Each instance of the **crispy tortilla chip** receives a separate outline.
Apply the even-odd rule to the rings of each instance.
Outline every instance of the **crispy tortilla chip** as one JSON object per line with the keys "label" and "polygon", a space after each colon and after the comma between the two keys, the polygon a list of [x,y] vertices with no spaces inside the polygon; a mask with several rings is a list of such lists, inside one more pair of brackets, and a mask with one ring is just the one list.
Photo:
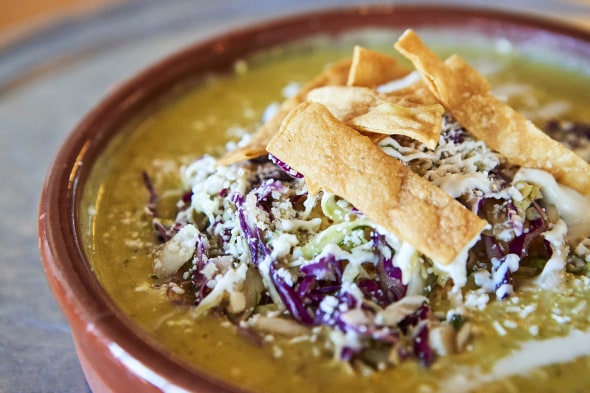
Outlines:
{"label": "crispy tortilla chip", "polygon": [[405,76],[409,71],[400,66],[396,59],[380,52],[371,50],[357,45],[354,48],[352,62],[346,85],[351,86],[374,87],[379,85]]}
{"label": "crispy tortilla chip", "polygon": [[404,106],[397,103],[399,97],[395,95],[383,95],[370,88],[362,87],[338,86],[327,86],[311,90],[306,97],[308,101],[323,104],[339,120],[359,131],[389,135],[404,135],[420,141],[433,150],[438,143],[442,126],[442,116],[445,109],[438,103],[427,106],[418,106],[409,102]]}
{"label": "crispy tortilla chip", "polygon": [[351,61],[347,59],[336,63],[327,68],[310,82],[301,88],[299,92],[293,97],[284,101],[273,118],[259,128],[247,145],[228,152],[217,161],[217,165],[229,165],[238,162],[259,157],[267,154],[265,147],[270,139],[278,130],[282,122],[289,112],[297,105],[305,100],[307,93],[313,89],[321,86],[344,85],[347,81],[349,70],[351,65]]}
{"label": "crispy tortilla chip", "polygon": [[430,90],[422,80],[421,80],[407,87],[391,92],[384,94],[388,100],[396,101],[401,105],[409,106],[413,105],[422,105],[427,106],[429,105],[440,104],[439,100],[432,94]]}
{"label": "crispy tortilla chip", "polygon": [[436,98],[449,109],[457,106],[471,96],[479,94],[487,94],[490,90],[490,86],[486,79],[473,70],[466,75],[453,74],[444,63],[435,53],[430,50],[413,30],[409,29],[401,36],[394,46],[400,53],[408,58],[415,66],[418,71],[421,75],[423,81]]}
{"label": "crispy tortilla chip", "polygon": [[336,119],[321,103],[302,103],[288,115],[277,134],[272,138],[267,147],[268,151],[304,175],[307,182],[346,199],[371,219],[414,247],[428,257],[441,264],[449,264],[478,238],[487,223],[433,184],[415,174],[398,160],[387,155],[369,139]]}
{"label": "crispy tortilla chip", "polygon": [[366,136],[376,145],[377,145],[386,138],[389,136],[384,134],[379,134],[368,132],[362,132],[362,134]]}
{"label": "crispy tortilla chip", "polygon": [[445,63],[430,50],[412,30],[407,30],[395,45],[396,49],[413,62],[431,91],[447,109],[463,126],[493,149],[503,154],[512,162],[521,166],[545,170],[553,175],[558,182],[575,189],[585,195],[590,194],[590,164],[575,153],[550,137],[540,130],[530,121],[507,105],[490,94],[490,87],[485,78],[458,56],[451,56]]}
{"label": "crispy tortilla chip", "polygon": [[410,107],[389,103],[385,103],[379,105],[365,114],[351,119],[347,124],[358,130],[372,133],[405,135],[424,143],[429,149],[434,149],[438,144],[442,127],[442,116],[444,112],[444,108],[439,104],[435,104],[427,107]]}
{"label": "crispy tortilla chip", "polygon": [[366,113],[373,107],[384,102],[375,90],[365,87],[335,86],[325,86],[311,90],[306,97],[307,101],[320,103],[327,107],[330,112],[339,120],[345,123],[356,117]]}

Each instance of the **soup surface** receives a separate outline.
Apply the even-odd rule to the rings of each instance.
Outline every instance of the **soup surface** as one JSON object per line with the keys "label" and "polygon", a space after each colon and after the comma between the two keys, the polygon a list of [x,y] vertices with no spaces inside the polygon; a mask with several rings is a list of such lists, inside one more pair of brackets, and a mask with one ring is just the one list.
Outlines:
{"label": "soup surface", "polygon": [[[179,168],[204,154],[221,155],[227,143],[255,130],[269,104],[283,100],[283,91],[308,81],[330,63],[350,56],[353,44],[358,43],[393,54],[391,46],[400,32],[374,32],[344,38],[335,43],[319,40],[271,50],[237,62],[231,75],[209,76],[188,84],[145,116],[134,120],[112,143],[96,165],[85,191],[82,215],[88,256],[99,280],[125,314],[165,348],[191,363],[237,385],[256,391],[275,392],[305,392],[464,391],[491,392],[520,391],[583,391],[590,383],[590,314],[586,300],[590,294],[590,280],[583,274],[567,274],[567,280],[559,287],[549,290],[523,288],[504,301],[492,301],[481,310],[474,309],[469,316],[476,330],[464,353],[440,357],[429,368],[411,360],[391,369],[376,371],[369,369],[355,370],[314,347],[313,343],[275,336],[260,345],[240,335],[232,325],[215,316],[193,318],[190,307],[171,304],[153,277],[154,251],[157,241],[150,218],[145,212],[148,195],[142,176],[143,171],[149,172],[160,195],[158,206],[160,216],[174,216],[176,201],[181,197]],[[549,56],[525,54],[503,41],[474,37],[459,47],[455,37],[428,33],[423,36],[440,55],[459,53],[488,78],[496,95],[503,98],[541,127],[553,118],[590,124],[590,95],[579,93],[590,91],[590,74],[589,70],[570,69]],[[588,159],[588,148],[579,150]]]}

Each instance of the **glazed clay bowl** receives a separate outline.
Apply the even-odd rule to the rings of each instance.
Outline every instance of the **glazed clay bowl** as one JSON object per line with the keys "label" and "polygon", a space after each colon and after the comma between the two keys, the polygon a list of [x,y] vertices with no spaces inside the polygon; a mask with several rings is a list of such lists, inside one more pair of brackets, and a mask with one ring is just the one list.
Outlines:
{"label": "glazed clay bowl", "polygon": [[217,377],[185,362],[160,347],[122,313],[99,283],[90,266],[80,231],[80,199],[93,165],[114,138],[125,129],[126,124],[185,81],[206,74],[227,72],[237,60],[257,51],[319,34],[335,36],[357,29],[370,28],[421,29],[454,28],[500,38],[521,46],[550,44],[575,57],[590,58],[590,34],[547,21],[489,11],[451,8],[399,7],[362,8],[333,10],[272,21],[229,33],[205,42],[198,43],[152,66],[122,85],[98,104],[73,131],[64,143],[47,175],[41,199],[39,219],[40,250],[48,281],[69,322],[79,358],[88,382],[94,391],[140,391],[147,392],[168,391],[241,392],[241,387],[231,385]]}

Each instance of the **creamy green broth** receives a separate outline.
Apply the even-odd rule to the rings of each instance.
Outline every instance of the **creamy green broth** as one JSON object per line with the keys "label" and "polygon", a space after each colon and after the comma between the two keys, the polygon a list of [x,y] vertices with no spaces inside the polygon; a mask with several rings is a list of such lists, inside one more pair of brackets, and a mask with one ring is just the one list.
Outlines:
{"label": "creamy green broth", "polygon": [[[125,314],[165,348],[198,367],[212,372],[220,378],[256,391],[281,392],[305,392],[466,391],[469,387],[478,392],[530,391],[540,392],[580,391],[589,384],[590,357],[582,356],[563,364],[537,368],[526,375],[510,377],[499,372],[496,378],[480,376],[493,369],[498,360],[507,356],[524,342],[567,335],[571,329],[590,330],[589,314],[586,303],[590,290],[584,278],[571,277],[563,288],[550,292],[522,289],[506,301],[493,301],[481,312],[474,312],[470,319],[477,329],[467,352],[438,358],[432,367],[426,368],[413,361],[404,362],[397,368],[377,372],[366,369],[354,371],[348,366],[330,358],[325,349],[311,342],[290,342],[288,338],[274,337],[260,346],[237,332],[234,327],[217,317],[193,318],[188,307],[170,304],[162,290],[154,286],[152,268],[156,238],[145,210],[148,195],[142,179],[142,170],[151,174],[161,198],[158,208],[160,215],[173,214],[173,207],[181,192],[165,191],[178,189],[178,167],[205,153],[220,155],[228,141],[237,139],[241,130],[253,131],[259,123],[264,110],[270,102],[282,100],[281,90],[291,82],[303,83],[321,71],[326,64],[348,56],[353,45],[344,48],[325,46],[316,51],[305,45],[292,50],[276,50],[252,60],[237,63],[235,74],[224,76],[208,77],[184,89],[145,116],[135,119],[111,145],[97,163],[84,194],[82,217],[88,256],[99,280]],[[477,65],[493,62],[503,67],[503,71],[489,75],[493,87],[513,81],[533,86],[535,106],[560,99],[574,104],[562,115],[564,119],[589,122],[590,96],[578,93],[590,90],[590,76],[530,61],[515,53],[501,54],[495,51],[439,47],[439,53],[458,52]],[[510,102],[525,108],[532,103],[524,96]]]}

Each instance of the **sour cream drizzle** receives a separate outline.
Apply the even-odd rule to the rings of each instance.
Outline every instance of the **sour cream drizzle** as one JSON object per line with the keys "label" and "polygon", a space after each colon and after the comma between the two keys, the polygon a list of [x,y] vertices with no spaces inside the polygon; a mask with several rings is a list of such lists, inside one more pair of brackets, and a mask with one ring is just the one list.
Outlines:
{"label": "sour cream drizzle", "polygon": [[541,187],[543,196],[548,203],[557,206],[560,214],[563,219],[568,225],[569,231],[569,235],[575,237],[588,235],[590,232],[590,196],[584,196],[575,190],[563,185],[558,184],[552,175],[539,169],[521,168],[515,176],[514,182],[525,181],[535,184]]}
{"label": "sour cream drizzle", "polygon": [[525,375],[540,367],[569,362],[583,356],[590,356],[590,331],[573,330],[567,336],[541,340],[533,340],[523,343],[520,349],[516,350],[506,357],[500,359],[489,373],[484,373],[479,369],[462,369],[441,384],[441,392],[466,393],[482,385],[517,375]]}

